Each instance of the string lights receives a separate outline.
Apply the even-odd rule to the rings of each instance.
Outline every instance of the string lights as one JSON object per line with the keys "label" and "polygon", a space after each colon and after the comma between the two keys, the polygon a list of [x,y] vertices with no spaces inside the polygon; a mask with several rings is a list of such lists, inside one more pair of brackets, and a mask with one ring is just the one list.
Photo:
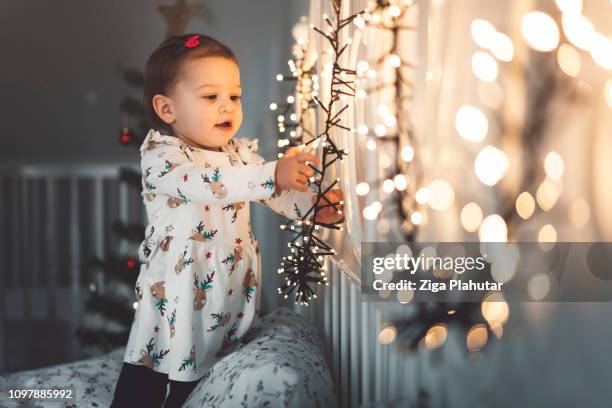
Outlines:
{"label": "string lights", "polygon": [[[318,83],[311,69],[303,65],[308,57],[304,51],[297,64],[289,64],[297,81],[296,93],[304,104],[299,117],[294,112],[291,125],[285,125],[285,115],[278,115],[279,133],[291,128],[304,134],[303,121],[307,111],[311,106],[309,98],[311,96],[315,106],[322,110],[325,124],[319,134],[308,134],[309,140],[300,140],[306,147],[322,149],[320,170],[309,163],[315,174],[309,180],[310,189],[316,194],[315,204],[298,220],[281,225],[281,229],[289,233],[293,236],[288,244],[290,254],[284,257],[278,270],[278,274],[284,274],[285,282],[278,288],[278,292],[286,298],[293,293],[296,303],[307,305],[309,301],[317,298],[312,285],[321,284],[328,285],[323,266],[324,256],[335,255],[335,251],[317,236],[320,228],[342,230],[342,220],[330,224],[316,221],[318,211],[331,207],[341,216],[343,202],[331,202],[327,195],[338,183],[339,178],[327,182],[327,169],[347,154],[336,146],[333,135],[338,131],[351,131],[341,123],[341,115],[349,106],[341,101],[347,96],[355,96],[354,79],[355,71],[341,66],[340,58],[347,48],[348,44],[340,44],[340,33],[361,13],[357,13],[345,18],[341,18],[342,1],[331,2],[335,16],[331,19],[325,15],[323,19],[327,25],[325,31],[313,26],[312,28],[326,39],[329,45],[328,52],[332,62],[326,67],[330,76],[329,101],[322,100],[314,86]],[[287,79],[280,74],[277,79]]]}

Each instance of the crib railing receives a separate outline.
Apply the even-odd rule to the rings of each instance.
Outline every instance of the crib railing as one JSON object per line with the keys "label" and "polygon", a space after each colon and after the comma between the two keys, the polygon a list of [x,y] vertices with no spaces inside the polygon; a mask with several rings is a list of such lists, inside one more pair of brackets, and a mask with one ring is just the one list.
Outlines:
{"label": "crib railing", "polygon": [[[325,342],[329,365],[336,388],[339,407],[359,407],[399,406],[420,406],[423,401],[419,401],[419,388],[425,381],[425,373],[432,373],[428,355],[421,355],[400,349],[395,342],[387,345],[381,344],[378,338],[380,331],[389,323],[387,319],[393,311],[397,312],[397,306],[405,306],[366,302],[362,299],[359,275],[356,270],[343,270],[343,266],[334,260],[329,260],[327,264],[329,286],[320,285],[317,289],[317,300],[306,306],[295,306],[295,310],[317,327]],[[428,405],[422,406],[443,406],[444,394],[430,379],[426,384],[429,392]],[[433,388],[437,389],[436,393],[431,392]]]}
{"label": "crib railing", "polygon": [[119,169],[135,164],[118,163],[106,165],[26,165],[0,168],[0,301],[0,373],[74,360],[80,357],[81,349],[74,332],[79,325],[90,278],[87,264],[91,256],[103,257],[116,248],[110,230],[112,221],[143,222],[143,215],[140,194],[119,181]]}

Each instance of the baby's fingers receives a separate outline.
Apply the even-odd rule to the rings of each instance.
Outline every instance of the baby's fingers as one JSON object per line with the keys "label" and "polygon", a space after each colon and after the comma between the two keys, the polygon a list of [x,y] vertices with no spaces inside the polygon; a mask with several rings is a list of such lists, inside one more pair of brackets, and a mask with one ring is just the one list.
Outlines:
{"label": "baby's fingers", "polygon": [[301,153],[295,156],[300,163],[307,162],[313,162],[317,164],[321,164],[321,160],[316,156],[310,153]]}

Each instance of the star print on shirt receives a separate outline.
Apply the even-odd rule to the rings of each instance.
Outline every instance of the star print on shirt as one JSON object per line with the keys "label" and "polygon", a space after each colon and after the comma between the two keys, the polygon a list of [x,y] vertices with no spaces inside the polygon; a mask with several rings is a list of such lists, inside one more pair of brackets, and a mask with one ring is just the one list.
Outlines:
{"label": "star print on shirt", "polygon": [[205,255],[206,259],[210,259],[212,255],[212,254],[211,252],[207,252]]}
{"label": "star print on shirt", "polygon": [[188,174],[185,174],[183,177],[183,181],[186,182],[188,181]]}
{"label": "star print on shirt", "polygon": [[240,245],[242,241],[241,238],[236,238],[235,243],[239,245]]}
{"label": "star print on shirt", "polygon": [[228,297],[229,296],[233,294],[233,289],[229,289],[228,293]]}
{"label": "star print on shirt", "polygon": [[209,211],[210,209],[208,205],[205,205],[205,209],[204,207],[205,211]]}
{"label": "star print on shirt", "polygon": [[157,333],[159,332],[159,326],[155,326],[154,328],[154,332]]}

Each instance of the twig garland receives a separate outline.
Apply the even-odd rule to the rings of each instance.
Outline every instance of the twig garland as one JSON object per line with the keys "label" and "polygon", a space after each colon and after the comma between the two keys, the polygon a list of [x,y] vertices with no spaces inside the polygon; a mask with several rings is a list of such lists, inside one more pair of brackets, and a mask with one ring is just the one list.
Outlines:
{"label": "twig garland", "polygon": [[332,190],[340,179],[336,179],[327,186],[324,182],[328,168],[346,155],[345,151],[338,148],[331,136],[334,130],[351,130],[342,124],[340,116],[348,106],[347,104],[338,110],[338,103],[342,95],[351,96],[355,95],[354,78],[357,71],[340,66],[340,58],[349,44],[340,44],[339,33],[361,13],[356,13],[346,18],[340,18],[342,0],[336,0],[331,2],[335,17],[333,21],[327,16],[323,16],[327,27],[327,33],[313,26],[314,30],[320,34],[329,42],[333,57],[330,86],[330,98],[327,105],[313,93],[313,99],[325,114],[325,123],[323,131],[304,144],[316,147],[320,144],[322,148],[321,170],[309,163],[315,174],[310,178],[310,188],[316,195],[316,202],[296,223],[292,221],[280,226],[294,235],[288,244],[291,254],[283,258],[278,272],[285,275],[285,281],[277,291],[286,298],[294,292],[295,302],[306,306],[316,295],[311,284],[328,284],[323,267],[324,256],[336,254],[331,247],[317,237],[316,233],[321,227],[340,231],[343,220],[331,224],[315,221],[320,210],[332,206],[339,214],[343,213],[338,206],[343,203],[332,203],[325,194]]}

